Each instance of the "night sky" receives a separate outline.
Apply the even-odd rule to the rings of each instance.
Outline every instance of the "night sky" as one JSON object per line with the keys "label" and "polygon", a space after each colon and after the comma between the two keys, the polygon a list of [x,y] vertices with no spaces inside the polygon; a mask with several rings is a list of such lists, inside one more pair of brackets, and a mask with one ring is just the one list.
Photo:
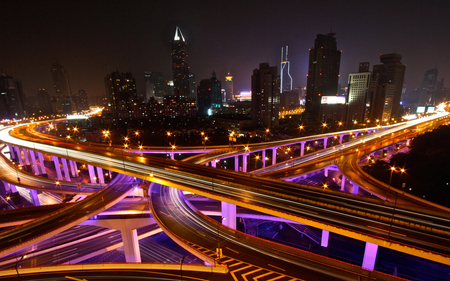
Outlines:
{"label": "night sky", "polygon": [[188,62],[197,82],[210,77],[214,69],[222,82],[228,70],[234,77],[235,91],[250,91],[252,70],[264,61],[279,66],[282,46],[289,45],[289,58],[295,87],[305,86],[309,52],[318,33],[328,34],[331,28],[336,34],[338,48],[343,50],[341,61],[341,86],[347,86],[348,73],[358,71],[358,62],[369,61],[371,65],[379,63],[379,54],[397,52],[403,56],[402,62],[407,65],[405,81],[408,92],[419,86],[426,70],[436,67],[439,71],[438,78],[446,77],[446,86],[450,86],[450,1],[319,1],[243,1],[148,1],[82,1],[78,0],[38,1],[3,0],[1,6],[0,68],[2,72],[22,81],[26,95],[36,95],[38,88],[45,88],[54,96],[50,71],[52,63],[58,59],[68,71],[72,92],[85,88],[91,96],[105,95],[104,77],[107,73],[116,70],[123,72],[130,71],[137,80],[138,93],[144,93],[143,71],[161,71],[167,80],[171,80],[171,45],[176,25],[180,27],[187,42]]}

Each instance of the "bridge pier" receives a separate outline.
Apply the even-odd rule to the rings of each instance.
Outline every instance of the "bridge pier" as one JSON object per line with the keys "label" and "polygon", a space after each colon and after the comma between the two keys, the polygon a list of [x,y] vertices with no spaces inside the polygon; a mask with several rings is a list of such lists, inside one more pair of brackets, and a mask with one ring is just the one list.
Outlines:
{"label": "bridge pier", "polygon": [[28,155],[28,150],[25,148],[22,149],[24,156],[25,164],[28,166],[30,166],[30,161]]}
{"label": "bridge pier", "polygon": [[302,143],[301,141],[301,147],[300,156],[304,156],[305,143],[307,143],[303,141]]}
{"label": "bridge pier", "polygon": [[141,261],[140,251],[138,238],[137,235],[137,229],[133,229],[131,230],[127,229],[123,229],[122,231],[121,229],[121,234],[122,238],[124,251],[126,262],[135,262],[140,263]]}
{"label": "bridge pier", "polygon": [[23,160],[21,156],[20,148],[16,146],[17,147],[14,147],[16,153],[17,159],[18,160],[20,165],[23,166],[24,166],[24,164]]}
{"label": "bridge pier", "polygon": [[8,144],[8,146],[10,154],[10,159],[12,160],[16,160],[16,157],[14,153],[14,147],[12,145]]}
{"label": "bridge pier", "polygon": [[277,151],[278,147],[276,147],[272,149],[272,165],[275,165],[276,163],[277,155]]}
{"label": "bridge pier", "polygon": [[100,167],[96,167],[98,178],[98,180],[100,184],[104,184],[105,182],[104,178],[103,169]]}
{"label": "bridge pier", "polygon": [[214,160],[209,163],[211,163],[211,167],[216,168],[216,160]]}
{"label": "bridge pier", "polygon": [[37,152],[38,157],[41,170],[41,175],[45,177],[48,177],[48,175],[47,175],[44,163],[43,154],[41,152]]}
{"label": "bridge pier", "polygon": [[354,183],[352,183],[352,194],[357,195],[358,195],[359,190],[359,186]]}
{"label": "bridge pier", "polygon": [[67,161],[65,158],[61,158],[61,161],[63,168],[65,179],[66,181],[70,181],[71,180],[68,168]]}
{"label": "bridge pier", "polygon": [[37,191],[32,189],[29,189],[31,200],[32,198],[32,202],[34,206],[40,206],[40,204],[38,196]]}
{"label": "bridge pier", "polygon": [[239,156],[235,156],[234,159],[234,163],[235,171],[238,172],[239,170]]}
{"label": "bridge pier", "polygon": [[173,160],[174,160],[174,153],[170,153],[170,159]]}
{"label": "bridge pier", "polygon": [[262,150],[262,158],[261,156],[262,160],[262,168],[265,168],[266,166],[266,160],[265,162],[266,154],[266,150]]}
{"label": "bridge pier", "polygon": [[343,174],[342,176],[341,185],[340,191],[345,191],[346,178]]}
{"label": "bridge pier", "polygon": [[58,157],[52,155],[51,158],[52,159],[54,163],[55,169],[57,176],[57,180],[63,180],[63,179],[60,166]]}
{"label": "bridge pier", "polygon": [[321,246],[324,247],[328,247],[329,237],[329,231],[325,230],[322,230],[321,242]]}
{"label": "bridge pier", "polygon": [[33,150],[29,150],[30,156],[31,159],[34,172],[35,175],[40,175],[39,166],[38,168],[35,152]]}
{"label": "bridge pier", "polygon": [[323,146],[325,150],[327,147],[328,137],[324,137],[323,140]]}
{"label": "bridge pier", "polygon": [[378,249],[378,245],[367,242],[366,243],[363,260],[362,267],[368,270],[374,270],[375,263],[376,261],[376,257]]}
{"label": "bridge pier", "polygon": [[236,205],[221,201],[222,220],[222,224],[226,226],[235,230],[236,228]]}
{"label": "bridge pier", "polygon": [[78,168],[76,162],[72,160],[69,160],[69,164],[72,176],[73,177],[78,177]]}
{"label": "bridge pier", "polygon": [[343,143],[343,139],[344,135],[339,135],[339,144],[342,144]]}
{"label": "bridge pier", "polygon": [[97,183],[95,173],[94,166],[88,164],[88,170],[91,183]]}
{"label": "bridge pier", "polygon": [[245,153],[242,155],[243,159],[242,168],[242,172],[246,173],[247,171],[247,158],[249,154],[247,153]]}

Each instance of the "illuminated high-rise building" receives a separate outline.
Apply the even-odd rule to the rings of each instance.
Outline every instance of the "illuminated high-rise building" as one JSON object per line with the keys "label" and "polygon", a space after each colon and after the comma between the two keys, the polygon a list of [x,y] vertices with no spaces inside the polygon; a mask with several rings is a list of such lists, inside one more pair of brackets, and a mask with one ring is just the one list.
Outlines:
{"label": "illuminated high-rise building", "polygon": [[77,112],[79,112],[85,110],[89,110],[89,103],[88,98],[87,91],[83,89],[81,89],[74,95],[73,99],[75,103]]}
{"label": "illuminated high-rise building", "polygon": [[293,84],[292,78],[290,74],[290,63],[288,60],[288,46],[286,46],[285,53],[284,55],[284,51],[282,46],[281,53],[281,57],[280,78],[280,93],[293,91],[292,90],[292,82]]}
{"label": "illuminated high-rise building", "polygon": [[334,32],[327,34],[318,34],[314,44],[314,48],[310,49],[308,74],[307,81],[307,91],[305,99],[305,107],[306,119],[312,122],[320,121],[325,122],[324,118],[320,114],[321,102],[323,96],[336,96],[338,89],[339,71],[340,65],[341,51],[337,49],[337,44]]}
{"label": "illuminated high-rise building", "polygon": [[187,62],[186,44],[185,39],[179,27],[177,25],[174,39],[172,42],[172,67],[174,87],[174,91],[175,95],[186,96],[190,95],[189,76],[190,72]]}
{"label": "illuminated high-rise building", "polygon": [[224,89],[225,87],[226,95],[226,101],[232,101],[233,99],[233,75],[232,77],[228,71],[228,75],[225,78]]}
{"label": "illuminated high-rise building", "polygon": [[72,100],[72,94],[70,89],[70,85],[68,75],[66,70],[58,61],[52,64],[52,69],[51,69],[56,100],[56,108],[57,113],[68,114],[72,114],[76,110],[75,105]]}
{"label": "illuminated high-rise building", "polygon": [[18,80],[4,74],[0,74],[0,119],[20,119],[27,116],[27,109],[26,98],[23,92],[22,83]]}
{"label": "illuminated high-rise building", "polygon": [[222,108],[221,85],[221,81],[218,80],[214,71],[210,79],[205,79],[201,80],[198,88],[197,89],[197,97],[198,115],[207,116],[211,115],[218,112]]}
{"label": "illuminated high-rise building", "polygon": [[397,117],[399,110],[400,102],[401,98],[406,65],[401,63],[402,56],[395,53],[385,54],[380,55],[380,60],[382,64],[374,65],[373,70],[373,78],[376,83],[376,91],[375,89],[372,105],[373,105],[370,114],[370,119],[374,120],[378,119],[381,120],[388,120],[392,117]]}
{"label": "illuminated high-rise building", "polygon": [[108,101],[112,116],[115,118],[123,119],[134,118],[140,118],[140,113],[136,111],[136,106],[140,106],[140,101],[137,94],[136,89],[135,79],[133,78],[131,73],[120,73],[117,71],[107,75],[105,79],[106,90],[108,98]]}
{"label": "illuminated high-rise building", "polygon": [[350,124],[354,122],[361,123],[365,121],[368,117],[372,98],[373,94],[371,87],[371,78],[372,74],[369,70],[369,62],[361,62],[358,73],[353,73],[349,74],[348,83],[348,99],[347,101],[348,105],[346,123]]}
{"label": "illuminated high-rise building", "polygon": [[271,66],[267,63],[260,63],[259,69],[254,69],[252,77],[251,89],[252,89],[251,97],[252,107],[252,118],[253,126],[261,128],[261,127],[266,128],[274,127],[279,125],[279,81],[278,70],[276,66]]}
{"label": "illuminated high-rise building", "polygon": [[429,70],[425,72],[421,87],[418,92],[418,103],[419,105],[423,105],[430,104],[435,101],[436,97],[437,87],[438,82],[437,81],[438,70],[435,68]]}

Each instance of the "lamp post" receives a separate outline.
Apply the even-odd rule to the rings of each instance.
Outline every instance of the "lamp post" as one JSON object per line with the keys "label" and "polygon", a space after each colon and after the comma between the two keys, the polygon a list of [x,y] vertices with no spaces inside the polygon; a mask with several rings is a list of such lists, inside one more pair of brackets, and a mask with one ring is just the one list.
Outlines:
{"label": "lamp post", "polygon": [[182,268],[184,260],[185,260],[185,256],[183,256],[181,260],[180,267],[180,277],[181,281],[183,280]]}
{"label": "lamp post", "polygon": [[25,258],[26,258],[26,255],[22,255],[24,256],[20,256],[22,257],[16,262],[15,267],[17,274],[18,277],[20,281],[21,281],[20,275],[18,271],[18,266],[21,261]]}
{"label": "lamp post", "polygon": [[322,125],[322,133],[324,133],[324,130],[327,126],[326,122],[325,124],[324,122]]}

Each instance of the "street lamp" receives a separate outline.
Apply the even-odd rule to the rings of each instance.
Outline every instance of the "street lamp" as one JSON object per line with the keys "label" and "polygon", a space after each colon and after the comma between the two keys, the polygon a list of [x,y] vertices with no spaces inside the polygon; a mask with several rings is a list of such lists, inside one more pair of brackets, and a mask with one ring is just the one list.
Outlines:
{"label": "street lamp", "polygon": [[325,123],[322,124],[323,128],[322,127],[322,132],[323,134],[325,127],[326,129],[327,124]]}
{"label": "street lamp", "polygon": [[21,261],[25,258],[26,258],[26,255],[22,255],[24,256],[20,256],[22,257],[16,262],[15,267],[17,274],[18,277],[20,281],[21,281],[20,275],[18,271],[18,266]]}

